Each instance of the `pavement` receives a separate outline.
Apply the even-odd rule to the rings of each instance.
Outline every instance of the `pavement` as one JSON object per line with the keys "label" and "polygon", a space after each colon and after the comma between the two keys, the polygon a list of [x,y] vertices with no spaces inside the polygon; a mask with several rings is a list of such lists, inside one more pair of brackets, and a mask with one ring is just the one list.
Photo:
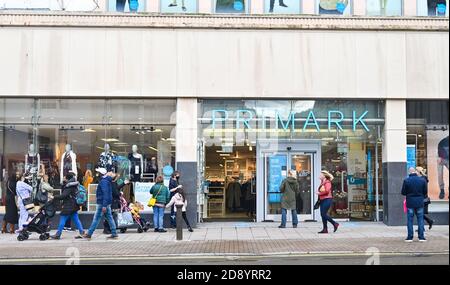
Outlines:
{"label": "pavement", "polygon": [[131,229],[125,234],[120,234],[118,240],[107,240],[100,229],[96,232],[91,240],[74,240],[75,233],[63,233],[61,240],[40,241],[38,235],[33,233],[28,241],[18,242],[15,235],[5,234],[0,235],[0,264],[9,261],[20,263],[33,259],[46,261],[65,259],[72,256],[76,256],[84,259],[107,260],[125,258],[123,262],[127,259],[172,258],[195,257],[204,259],[220,257],[237,258],[263,257],[268,258],[280,257],[291,258],[302,256],[362,256],[378,254],[385,256],[399,254],[409,256],[425,255],[429,256],[436,255],[444,255],[444,259],[448,265],[449,241],[449,226],[434,226],[431,231],[426,231],[427,243],[417,242],[417,234],[413,243],[405,243],[406,227],[389,227],[381,223],[369,222],[342,222],[339,230],[335,233],[320,235],[316,233],[321,230],[321,223],[301,223],[297,229],[291,228],[278,229],[278,223],[229,223],[202,223],[191,233],[186,230],[183,231],[184,240],[177,242],[175,230],[170,230],[166,233],[156,233],[152,231],[140,234],[135,229]]}

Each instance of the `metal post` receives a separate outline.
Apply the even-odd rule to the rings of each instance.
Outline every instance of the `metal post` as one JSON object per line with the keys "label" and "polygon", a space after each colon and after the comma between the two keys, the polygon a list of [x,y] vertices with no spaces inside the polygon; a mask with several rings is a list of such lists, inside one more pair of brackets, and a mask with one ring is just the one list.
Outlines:
{"label": "metal post", "polygon": [[176,205],[176,239],[179,240],[183,240],[182,222],[182,209],[183,205]]}

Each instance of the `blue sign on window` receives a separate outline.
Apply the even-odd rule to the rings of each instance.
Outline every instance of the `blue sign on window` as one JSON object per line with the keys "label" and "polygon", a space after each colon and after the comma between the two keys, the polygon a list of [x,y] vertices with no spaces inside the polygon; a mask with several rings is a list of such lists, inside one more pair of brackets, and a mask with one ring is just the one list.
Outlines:
{"label": "blue sign on window", "polygon": [[415,168],[416,166],[416,149],[415,145],[407,145],[407,169],[409,169],[411,167]]}

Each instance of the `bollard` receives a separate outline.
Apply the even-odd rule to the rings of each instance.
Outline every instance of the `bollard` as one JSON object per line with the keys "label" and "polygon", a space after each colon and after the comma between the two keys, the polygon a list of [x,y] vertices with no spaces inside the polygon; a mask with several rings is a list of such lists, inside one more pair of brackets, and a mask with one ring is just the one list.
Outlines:
{"label": "bollard", "polygon": [[183,205],[176,205],[176,210],[177,208],[176,215],[176,239],[179,240],[183,240],[183,236],[182,219],[182,209]]}

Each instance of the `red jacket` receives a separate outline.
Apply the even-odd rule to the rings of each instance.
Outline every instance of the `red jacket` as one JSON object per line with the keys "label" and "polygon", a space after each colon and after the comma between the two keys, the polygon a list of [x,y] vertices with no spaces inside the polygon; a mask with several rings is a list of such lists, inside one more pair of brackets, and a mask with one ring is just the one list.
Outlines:
{"label": "red jacket", "polygon": [[[327,180],[325,180],[319,187],[319,199],[322,200],[332,198],[332,186],[331,181]],[[322,188],[322,192],[321,190]]]}

